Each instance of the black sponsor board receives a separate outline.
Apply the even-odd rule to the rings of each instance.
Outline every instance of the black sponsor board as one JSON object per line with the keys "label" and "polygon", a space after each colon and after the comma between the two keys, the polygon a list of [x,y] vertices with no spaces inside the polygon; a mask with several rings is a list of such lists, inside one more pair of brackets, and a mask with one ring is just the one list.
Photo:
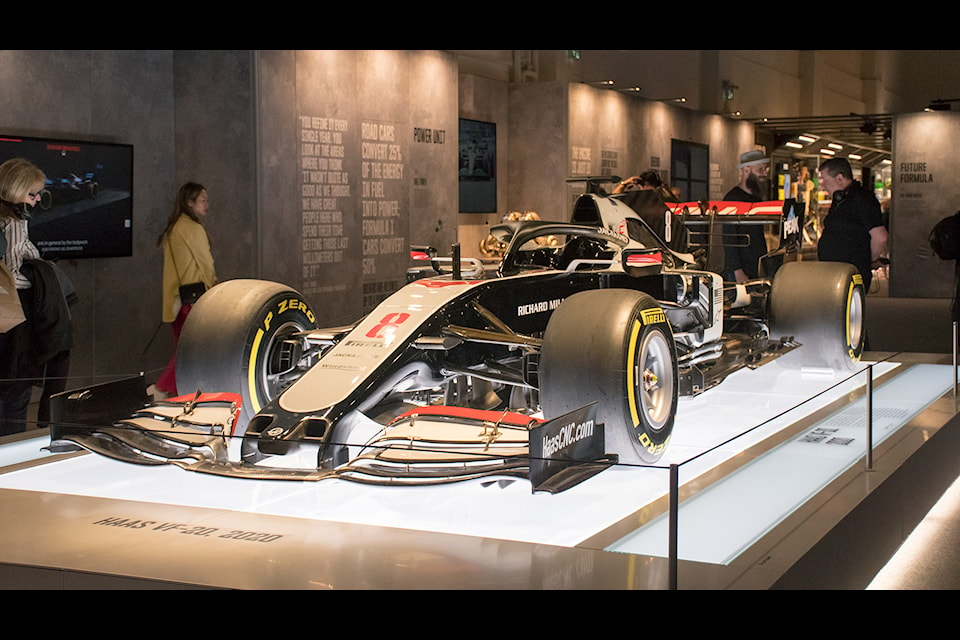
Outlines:
{"label": "black sponsor board", "polygon": [[616,463],[617,456],[605,453],[604,426],[596,422],[596,404],[592,403],[531,429],[529,437],[530,465],[530,479],[533,491],[544,491],[555,493],[571,488]]}

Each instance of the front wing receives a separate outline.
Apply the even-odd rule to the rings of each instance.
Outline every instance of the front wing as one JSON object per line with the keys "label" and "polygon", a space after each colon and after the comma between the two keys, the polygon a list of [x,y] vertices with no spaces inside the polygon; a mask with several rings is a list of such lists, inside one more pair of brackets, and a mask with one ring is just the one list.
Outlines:
{"label": "front wing", "polygon": [[232,435],[240,409],[240,397],[235,394],[199,394],[183,396],[152,404],[109,426],[75,424],[57,427],[51,438],[51,451],[62,451],[78,447],[121,461],[144,465],[175,465],[190,471],[247,479],[317,481],[334,478],[358,483],[392,486],[422,486],[475,480],[492,482],[507,478],[528,478],[534,491],[557,493],[570,488],[618,462],[616,456],[604,454],[603,424],[596,424],[594,404],[549,421],[517,413],[439,406],[419,407],[394,419],[364,445],[347,464],[331,469],[276,466],[281,459],[269,457],[259,462],[244,461],[239,454],[242,438]]}

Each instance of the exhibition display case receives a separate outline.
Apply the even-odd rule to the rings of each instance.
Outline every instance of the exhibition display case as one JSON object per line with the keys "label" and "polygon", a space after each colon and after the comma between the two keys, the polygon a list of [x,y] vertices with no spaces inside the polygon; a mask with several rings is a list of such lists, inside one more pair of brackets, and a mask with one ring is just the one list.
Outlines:
{"label": "exhibition display case", "polygon": [[[768,367],[737,372],[716,389],[681,402],[669,450],[655,466],[618,465],[560,494],[534,493],[527,480],[510,478],[426,487],[376,487],[335,480],[292,482],[215,477],[168,466],[135,466],[87,453],[54,454],[43,451],[50,438],[41,430],[6,438],[0,449],[0,501],[7,516],[0,524],[0,587],[76,588],[93,585],[128,585],[138,588],[346,589],[370,588],[661,589],[781,588],[813,579],[832,537],[865,535],[850,524],[869,497],[895,485],[897,471],[910,459],[939,444],[934,436],[956,416],[955,371],[947,356],[871,353],[853,373]],[[902,533],[904,510],[890,507],[869,529],[874,540],[885,525]],[[834,559],[831,563],[831,581],[844,579]],[[916,487],[912,501],[919,510],[923,499]]]}

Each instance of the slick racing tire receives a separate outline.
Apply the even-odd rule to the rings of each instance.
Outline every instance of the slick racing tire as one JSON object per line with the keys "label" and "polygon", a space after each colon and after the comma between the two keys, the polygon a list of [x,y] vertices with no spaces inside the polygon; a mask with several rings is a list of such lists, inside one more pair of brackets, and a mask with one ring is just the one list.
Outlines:
{"label": "slick racing tire", "polygon": [[791,336],[802,345],[776,361],[788,369],[813,368],[827,368],[839,371],[853,370],[862,355],[865,339],[864,310],[865,292],[862,279],[856,268],[846,262],[787,262],[775,274],[770,294],[770,332],[773,339]]}
{"label": "slick racing tire", "polygon": [[616,453],[623,464],[649,464],[657,461],[664,452],[672,432],[678,400],[678,377],[676,351],[672,331],[662,310],[649,295],[630,290],[607,289],[581,292],[569,297],[555,310],[546,327],[539,363],[540,397],[545,419],[549,419],[597,401],[597,421],[603,423],[607,453]]}
{"label": "slick racing tire", "polygon": [[315,315],[299,293],[282,284],[267,281],[242,279],[222,282],[204,293],[191,310],[183,327],[177,353],[176,370],[177,387],[180,394],[194,393],[198,389],[204,392],[236,392],[242,396],[242,407],[236,435],[241,435],[250,419],[292,381],[289,377],[278,375],[278,370],[290,370],[290,363],[281,364],[281,349],[284,341],[295,333],[317,327]]}

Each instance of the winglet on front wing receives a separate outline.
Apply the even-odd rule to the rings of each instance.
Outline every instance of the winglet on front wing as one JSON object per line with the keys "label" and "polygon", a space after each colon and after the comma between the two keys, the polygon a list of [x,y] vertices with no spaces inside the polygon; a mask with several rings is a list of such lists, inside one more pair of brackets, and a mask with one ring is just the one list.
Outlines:
{"label": "winglet on front wing", "polygon": [[595,424],[595,404],[548,421],[516,413],[443,406],[422,407],[398,417],[355,458],[336,470],[338,479],[360,483],[395,486],[419,486],[476,480],[488,482],[511,477],[529,478],[533,492],[542,491],[557,493],[573,487],[616,463],[617,457],[604,455],[603,426]]}
{"label": "winglet on front wing", "polygon": [[97,420],[81,421],[63,421],[51,426],[51,451],[65,450],[72,444],[96,453],[122,461],[145,465],[174,464],[189,466],[202,461],[227,461],[229,444],[240,410],[241,398],[236,394],[197,394],[177,397],[138,409],[127,418],[116,420],[109,425]]}
{"label": "winglet on front wing", "polygon": [[533,491],[560,492],[578,484],[617,463],[618,457],[614,454],[605,454],[604,424],[596,422],[596,404],[593,403],[538,426],[530,431],[530,480],[533,486]]}

